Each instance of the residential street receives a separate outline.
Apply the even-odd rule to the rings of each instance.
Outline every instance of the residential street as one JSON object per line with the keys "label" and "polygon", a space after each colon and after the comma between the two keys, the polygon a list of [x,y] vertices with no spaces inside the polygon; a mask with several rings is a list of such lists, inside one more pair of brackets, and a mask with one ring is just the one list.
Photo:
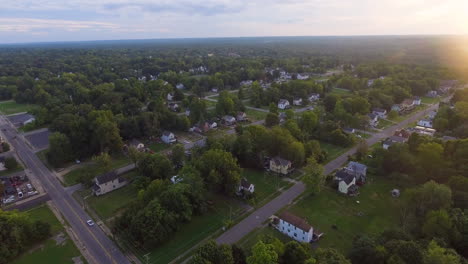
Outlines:
{"label": "residential street", "polygon": [[[305,191],[305,186],[302,182],[298,182],[293,186],[265,205],[255,211],[236,225],[221,235],[215,240],[219,244],[231,244],[236,242],[256,228],[262,226],[262,223],[279,210],[289,204],[303,192]],[[413,122],[414,122],[421,118],[431,111],[438,108],[438,104],[434,104],[428,108],[415,113],[407,119],[376,134],[366,140],[368,145],[370,146],[389,136],[391,136],[395,130],[402,128]],[[358,146],[356,146],[324,166],[324,173],[328,174],[339,168],[348,160],[348,156],[354,154]]]}
{"label": "residential street", "polygon": [[0,126],[7,141],[11,144],[22,161],[42,185],[45,190],[52,201],[69,224],[80,242],[77,246],[85,251],[88,257],[87,260],[92,263],[101,264],[114,263],[112,264],[130,263],[125,256],[117,247],[112,240],[110,240],[98,226],[87,226],[86,221],[91,219],[74,198],[68,194],[53,173],[49,171],[37,156],[33,152],[24,141],[24,137],[19,136],[17,130],[2,116],[0,122]]}

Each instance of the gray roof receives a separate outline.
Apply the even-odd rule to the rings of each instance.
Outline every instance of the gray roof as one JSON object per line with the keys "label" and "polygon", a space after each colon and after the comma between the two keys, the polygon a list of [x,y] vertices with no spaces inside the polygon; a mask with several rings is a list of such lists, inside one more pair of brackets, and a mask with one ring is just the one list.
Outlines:
{"label": "gray roof", "polygon": [[280,99],[279,102],[279,104],[282,104],[289,103],[289,101],[285,99]]}
{"label": "gray roof", "polygon": [[355,176],[348,173],[349,174],[344,175],[344,177],[340,179],[340,181],[344,181],[346,184],[350,184],[355,178]]}
{"label": "gray roof", "polygon": [[164,131],[163,134],[163,136],[170,136],[168,135],[173,134],[169,131]]}
{"label": "gray roof", "polygon": [[377,117],[379,116],[375,115],[377,114],[371,113],[367,115],[372,119],[372,120],[376,118]]}
{"label": "gray roof", "polygon": [[28,113],[22,113],[24,114],[19,114],[8,116],[8,119],[14,124],[21,124],[33,118],[34,118],[34,116]]}
{"label": "gray roof", "polygon": [[373,110],[371,111],[376,112],[383,113],[387,111],[385,109],[377,108],[373,108]]}
{"label": "gray roof", "polygon": [[114,181],[115,179],[119,179],[119,182],[123,181],[123,178],[119,178],[121,177],[115,172],[117,171],[111,171],[106,173],[105,173],[96,177],[97,180],[99,184],[102,184],[108,182]]}
{"label": "gray roof", "polygon": [[406,138],[398,136],[392,136],[387,139],[393,142],[399,143],[403,143],[406,142]]}
{"label": "gray roof", "polygon": [[352,161],[348,163],[347,167],[349,170],[356,171],[356,172],[365,174],[367,169],[367,166],[363,164],[353,161]]}
{"label": "gray roof", "polygon": [[291,163],[290,161],[277,156],[275,157],[273,157],[272,160],[276,165],[287,166]]}

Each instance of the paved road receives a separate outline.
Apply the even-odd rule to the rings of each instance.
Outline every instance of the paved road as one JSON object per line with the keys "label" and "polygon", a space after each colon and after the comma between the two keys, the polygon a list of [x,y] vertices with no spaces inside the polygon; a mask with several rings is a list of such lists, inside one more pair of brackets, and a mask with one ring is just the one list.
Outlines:
{"label": "paved road", "polygon": [[[305,186],[302,182],[298,182],[293,186],[265,205],[255,211],[246,218],[230,229],[217,238],[216,241],[219,244],[231,244],[236,242],[256,228],[262,226],[262,223],[279,210],[289,204],[303,192],[305,191]],[[392,135],[395,130],[402,128],[426,115],[429,112],[438,108],[438,103],[437,105],[433,105],[426,109],[416,113],[407,119],[376,134],[366,140],[368,145],[372,145],[389,136]],[[347,161],[349,156],[355,153],[357,147],[354,147],[348,151],[324,166],[324,171],[326,175],[341,167]]]}
{"label": "paved road", "polygon": [[25,211],[31,209],[40,205],[50,200],[50,198],[48,194],[43,194],[45,195],[38,196],[37,198],[21,203],[14,205],[11,207],[6,208],[4,209],[8,211],[12,210],[16,210]]}
{"label": "paved road", "polygon": [[85,222],[90,218],[87,213],[83,210],[76,200],[69,195],[52,172],[48,170],[45,166],[32,151],[24,141],[23,137],[19,136],[17,130],[2,116],[0,120],[0,126],[6,139],[14,148],[17,154],[26,166],[41,183],[43,187],[57,208],[70,225],[81,244],[76,246],[84,248],[92,263],[103,264],[111,263],[114,264],[130,264],[127,258],[105,234],[98,226],[89,227]]}

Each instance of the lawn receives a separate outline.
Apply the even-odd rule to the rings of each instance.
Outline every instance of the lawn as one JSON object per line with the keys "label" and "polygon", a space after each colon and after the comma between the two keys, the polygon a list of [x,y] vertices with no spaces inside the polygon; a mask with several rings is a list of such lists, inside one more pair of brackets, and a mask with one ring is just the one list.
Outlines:
{"label": "lawn", "polygon": [[212,101],[204,99],[202,100],[206,102],[206,106],[207,108],[211,107],[215,107],[217,103],[217,102]]}
{"label": "lawn", "polygon": [[327,163],[332,160],[333,160],[348,150],[348,148],[346,148],[328,143],[320,141],[320,145],[322,150],[324,150],[328,153],[326,163]]}
{"label": "lawn", "polygon": [[338,88],[333,88],[331,92],[331,94],[338,95],[350,95],[350,91],[346,89]]}
{"label": "lawn", "polygon": [[[291,208],[289,210],[293,213],[304,218],[313,226],[317,229],[325,233],[318,245],[324,247],[332,247],[337,249],[344,253],[348,252],[352,245],[353,238],[360,234],[376,234],[381,232],[386,229],[398,226],[398,211],[397,207],[398,199],[394,198],[390,195],[391,190],[397,186],[378,176],[369,176],[368,183],[360,188],[360,194],[356,197],[348,197],[340,194],[334,189],[327,188],[319,194],[314,196],[310,195],[306,196]],[[337,228],[332,228],[334,224]]]}
{"label": "lawn", "polygon": [[[43,243],[37,245],[33,248],[13,261],[12,264],[22,264],[45,263],[52,264],[73,263],[72,258],[81,256],[81,254],[73,243],[66,234],[65,235],[66,239],[64,243],[59,246],[53,238],[50,238]],[[51,232],[54,236],[61,232],[65,233],[64,231],[63,227],[49,208],[44,204],[29,211],[28,212],[33,220],[41,220],[50,224],[51,226]]]}
{"label": "lawn", "polygon": [[[64,185],[67,186],[71,186],[79,183],[79,177],[84,174],[91,174],[97,176],[105,172],[104,169],[93,163],[84,166],[71,171],[63,176],[64,180]],[[115,169],[123,167],[131,163],[130,159],[125,156],[121,155],[119,156],[113,157],[111,163],[111,169]]]}
{"label": "lawn", "polygon": [[278,231],[272,227],[267,226],[265,227],[259,228],[251,232],[246,236],[240,240],[237,244],[239,246],[245,251],[247,255],[250,255],[251,248],[259,241],[263,239],[268,236],[271,237],[277,238],[284,243],[290,242],[290,238]]}
{"label": "lawn", "polygon": [[155,152],[159,152],[167,149],[171,147],[173,145],[162,143],[164,142],[153,142],[149,144],[148,147],[149,148],[153,151]]}
{"label": "lawn", "polygon": [[434,98],[428,97],[422,97],[421,99],[421,103],[426,104],[432,104],[436,103],[440,101],[440,98],[438,97]]}
{"label": "lawn", "polygon": [[383,119],[379,119],[379,124],[378,122],[377,128],[382,129],[386,128],[392,125],[393,125],[395,124],[391,122],[391,121]]}
{"label": "lawn", "polygon": [[259,111],[247,108],[245,112],[248,118],[253,122],[260,120],[264,120],[268,113],[266,112]]}
{"label": "lawn", "polygon": [[243,169],[241,177],[245,177],[250,183],[254,184],[255,188],[255,192],[256,202],[259,203],[267,199],[271,199],[275,196],[274,193],[279,194],[277,191],[279,188],[284,187],[289,183],[277,175],[271,174],[264,171],[255,170],[251,169]]}
{"label": "lawn", "polygon": [[[87,204],[94,210],[101,219],[101,220],[105,221],[117,215],[120,211],[128,206],[132,202],[137,199],[137,189],[130,184],[129,185],[111,192],[107,194],[101,196],[97,196],[91,195],[86,200]],[[138,174],[135,170],[122,176],[134,177]]]}
{"label": "lawn", "polygon": [[188,223],[182,224],[179,230],[164,244],[155,249],[148,251],[149,250],[138,249],[136,253],[139,254],[140,259],[143,259],[142,255],[150,252],[149,256],[152,263],[169,263],[177,257],[184,253],[204,239],[211,235],[224,226],[225,221],[230,219],[230,215],[233,220],[238,217],[243,213],[238,201],[218,195],[214,195],[210,198],[214,203],[213,207],[207,212],[200,216],[196,216]]}
{"label": "lawn", "polygon": [[5,176],[13,173],[18,172],[23,170],[23,167],[18,162],[18,166],[14,169],[8,169],[1,171],[0,172],[0,176]]}
{"label": "lawn", "polygon": [[29,112],[33,110],[38,108],[38,106],[37,105],[29,104],[19,104],[14,101],[2,101],[4,102],[0,102],[0,112],[3,114],[8,115],[23,112]]}

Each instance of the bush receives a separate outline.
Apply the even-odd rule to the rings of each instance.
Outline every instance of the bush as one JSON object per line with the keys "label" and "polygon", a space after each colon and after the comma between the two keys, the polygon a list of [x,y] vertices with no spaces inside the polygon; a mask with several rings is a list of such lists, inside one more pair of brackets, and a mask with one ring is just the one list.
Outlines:
{"label": "bush", "polygon": [[8,143],[4,142],[1,143],[3,153],[4,152],[8,152],[10,149],[10,145]]}
{"label": "bush", "polygon": [[17,168],[18,167],[18,163],[14,157],[7,157],[4,162],[5,166],[8,170],[12,170]]}

